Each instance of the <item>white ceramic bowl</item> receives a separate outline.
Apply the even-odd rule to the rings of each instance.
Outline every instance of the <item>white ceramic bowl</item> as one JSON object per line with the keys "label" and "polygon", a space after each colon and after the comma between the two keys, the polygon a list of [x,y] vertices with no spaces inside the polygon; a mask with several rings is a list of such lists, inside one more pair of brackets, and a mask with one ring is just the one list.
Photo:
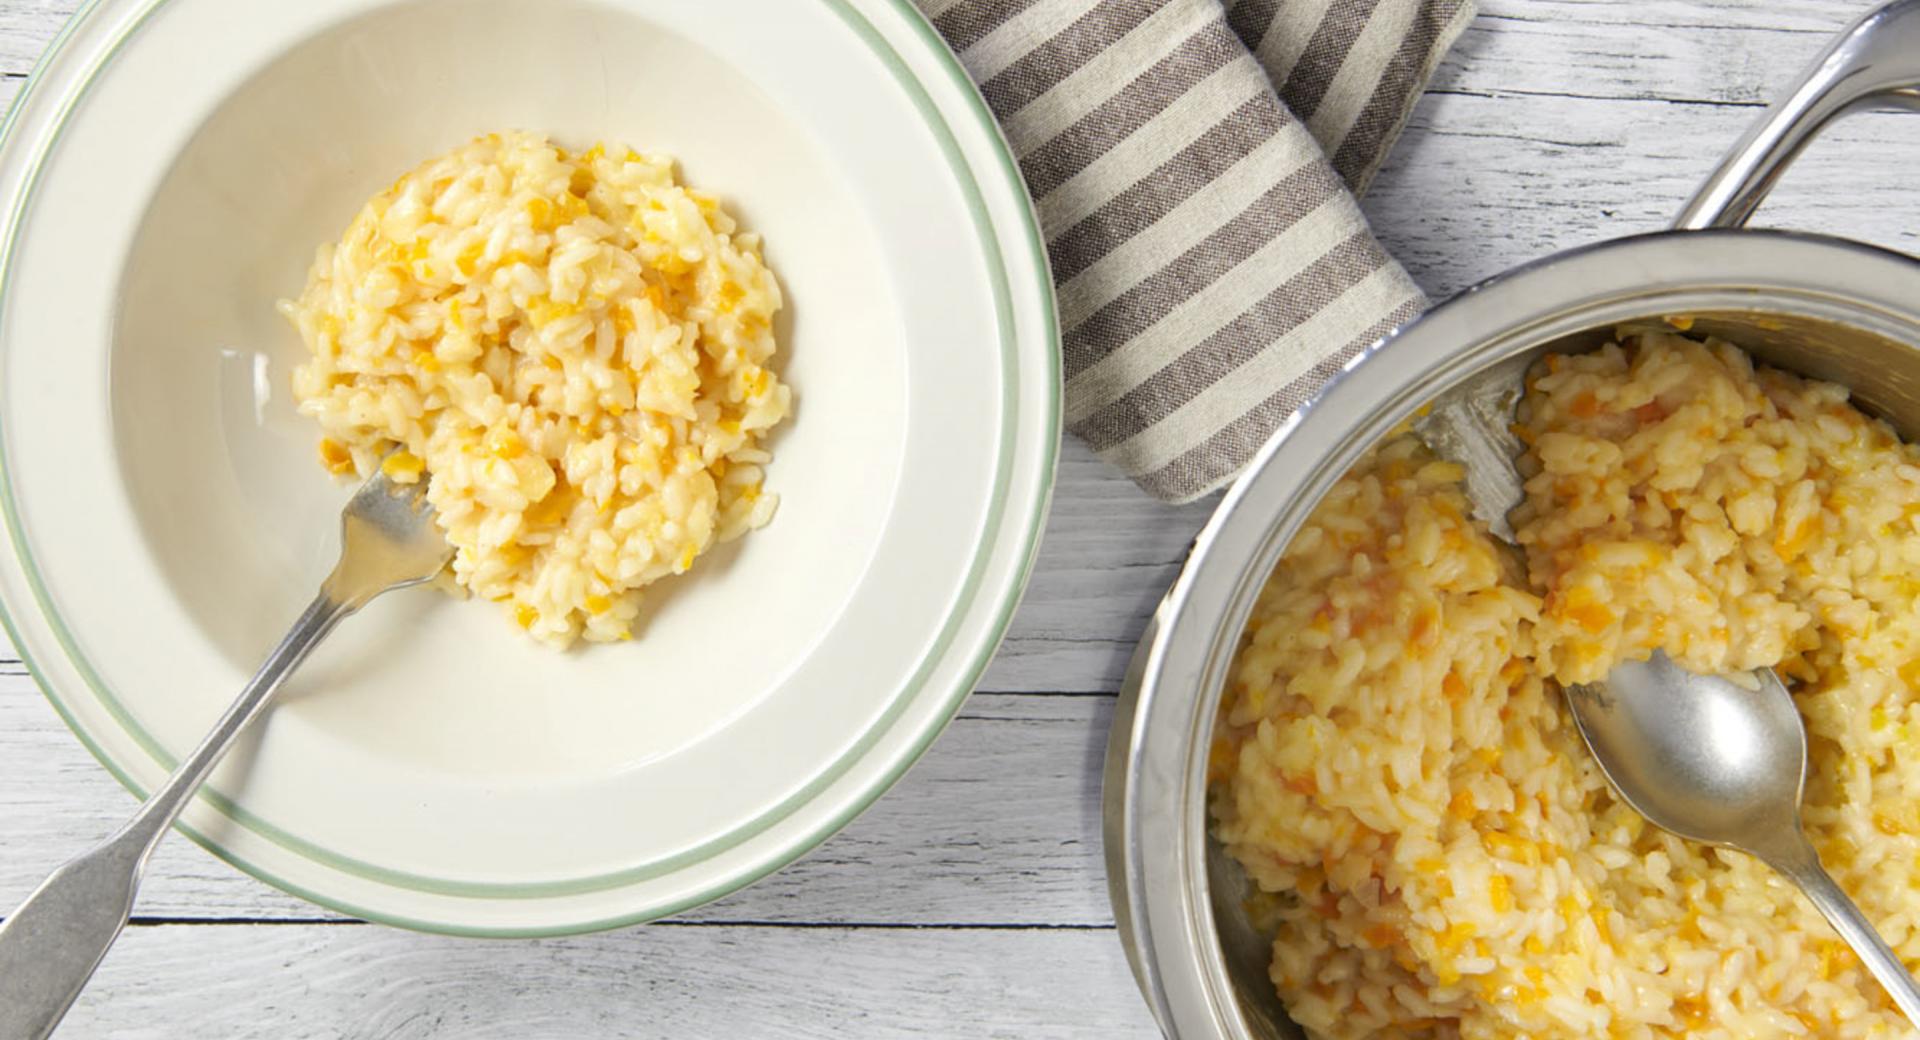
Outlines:
{"label": "white ceramic bowl", "polygon": [[658,917],[731,891],[813,847],[895,781],[949,719],[996,647],[1029,570],[1050,488],[1059,421],[1056,337],[1046,265],[1027,198],[997,129],[956,63],[906,0],[411,0],[99,0],[64,33],[9,117],[0,159],[6,237],[0,263],[0,495],[10,539],[0,561],[10,632],[55,706],[108,767],[140,792],[192,745],[310,595],[332,555],[341,489],[314,462],[315,429],[291,410],[287,376],[303,349],[273,303],[298,291],[315,246],[339,234],[363,200],[420,161],[490,129],[529,128],[575,144],[604,138],[678,156],[688,182],[720,195],[747,227],[762,233],[790,304],[779,334],[796,413],[775,441],[768,486],[783,499],[774,522],[656,589],[634,643],[557,654],[525,640],[490,607],[423,591],[390,596],[341,628],[182,821],[212,851],[270,883],[345,912],[410,927],[490,935],[574,932]]}

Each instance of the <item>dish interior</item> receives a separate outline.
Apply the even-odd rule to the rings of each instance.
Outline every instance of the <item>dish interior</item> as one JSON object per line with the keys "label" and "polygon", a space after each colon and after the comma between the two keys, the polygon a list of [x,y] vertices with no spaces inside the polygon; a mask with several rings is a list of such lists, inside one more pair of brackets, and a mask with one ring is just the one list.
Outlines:
{"label": "dish interior", "polygon": [[[764,538],[725,546],[689,574],[655,587],[629,646],[557,656],[501,627],[485,606],[421,594],[392,596],[340,631],[300,678],[293,713],[334,740],[432,767],[498,778],[503,768],[548,783],[619,770],[674,752],[754,705],[831,625],[863,571],[894,494],[904,428],[904,357],[888,335],[900,322],[866,218],[824,156],[747,76],[689,38],[609,5],[574,0],[538,5],[440,0],[383,8],[315,36],[262,69],[215,110],[175,160],[148,207],[123,272],[111,361],[112,411],[121,472],[148,543],[182,609],[238,673],[256,664],[331,565],[339,507],[347,492],[315,464],[318,425],[294,413],[288,379],[303,347],[273,303],[299,293],[314,247],[337,236],[365,199],[415,164],[485,131],[524,126],[579,145],[603,138],[681,156],[687,180],[722,195],[746,227],[763,233],[792,305],[779,319],[783,378],[795,384],[802,420],[778,437],[771,484],[786,500]],[[500,76],[503,65],[541,70],[536,92],[522,76]],[[699,104],[662,102],[697,83]],[[724,644],[725,672],[711,664]]]}

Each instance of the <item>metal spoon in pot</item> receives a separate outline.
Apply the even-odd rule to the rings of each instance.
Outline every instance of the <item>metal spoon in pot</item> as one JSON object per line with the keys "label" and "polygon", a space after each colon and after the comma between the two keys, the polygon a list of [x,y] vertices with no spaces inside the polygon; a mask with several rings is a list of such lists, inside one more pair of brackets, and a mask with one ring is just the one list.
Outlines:
{"label": "metal spoon in pot", "polygon": [[144,864],[158,842],[238,736],[260,714],[290,674],[335,626],[383,592],[426,582],[438,574],[454,553],[437,527],[424,495],[425,481],[398,487],[378,472],[354,496],[342,513],[342,552],[320,593],[203,741],[115,835],[54,871],[0,926],[0,1040],[41,1040],[53,1031],[128,920]]}
{"label": "metal spoon in pot", "polygon": [[1575,721],[1601,768],[1623,800],[1657,826],[1689,839],[1732,848],[1755,856],[1795,883],[1856,953],[1909,1020],[1920,1026],[1920,986],[1854,903],[1828,875],[1803,830],[1800,807],[1809,755],[1803,721],[1788,691],[1770,668],[1754,672],[1759,688],[1750,690],[1725,677],[1694,674],[1657,651],[1650,660],[1618,664],[1602,683],[1565,688]]}
{"label": "metal spoon in pot", "polygon": [[[1868,921],[1822,867],[1803,830],[1800,809],[1808,756],[1804,723],[1786,688],[1770,668],[1755,671],[1756,690],[1725,677],[1694,674],[1657,651],[1650,660],[1624,662],[1611,670],[1604,682],[1565,689],[1574,720],[1601,768],[1621,798],[1655,825],[1688,839],[1733,848],[1755,856],[1797,884],[1857,954],[1911,1022],[1920,1027],[1920,987]],[[1510,546],[1516,540],[1508,516],[1525,497],[1514,460],[1524,450],[1509,429],[1520,385],[1516,373],[1489,372],[1447,395],[1413,426],[1434,451],[1466,467],[1466,488],[1476,516]]]}

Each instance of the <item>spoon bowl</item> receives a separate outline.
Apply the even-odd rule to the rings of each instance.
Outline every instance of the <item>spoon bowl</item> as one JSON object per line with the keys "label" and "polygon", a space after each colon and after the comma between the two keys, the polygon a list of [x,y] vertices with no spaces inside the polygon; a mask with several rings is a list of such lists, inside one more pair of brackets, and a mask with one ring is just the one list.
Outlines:
{"label": "spoon bowl", "polygon": [[1576,725],[1618,796],[1653,823],[1682,837],[1751,853],[1794,882],[1851,947],[1908,1019],[1920,1027],[1920,986],[1861,911],[1825,871],[1802,826],[1800,806],[1808,764],[1805,726],[1789,692],[1770,668],[1739,678],[1692,673],[1658,650],[1648,660],[1618,664],[1603,683],[1569,685],[1565,691]]}
{"label": "spoon bowl", "polygon": [[1645,661],[1629,661],[1616,666],[1602,683],[1569,686],[1566,691],[1578,728],[1622,799],[1657,826],[1695,841],[1738,847],[1785,832],[1797,832],[1808,757],[1805,728],[1789,693],[1770,668],[1753,673],[1754,688],[1734,678],[1693,673],[1658,651]]}

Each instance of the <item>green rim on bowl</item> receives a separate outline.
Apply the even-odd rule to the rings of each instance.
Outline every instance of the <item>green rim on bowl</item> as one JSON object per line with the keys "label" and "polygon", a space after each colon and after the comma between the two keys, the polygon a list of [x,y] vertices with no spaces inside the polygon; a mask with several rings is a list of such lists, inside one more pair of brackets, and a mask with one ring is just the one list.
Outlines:
{"label": "green rim on bowl", "polygon": [[[786,800],[723,835],[667,858],[607,873],[548,882],[482,883],[416,875],[357,860],[300,838],[242,808],[208,787],[201,798],[246,829],[306,859],[380,884],[443,896],[488,899],[536,899],[607,890],[654,878],[735,847],[776,825],[843,775],[896,721],[941,661],[978,593],[1001,526],[1014,460],[1019,358],[1008,277],[985,200],[949,124],[899,52],[849,0],[815,0],[830,9],[884,65],[932,131],[962,193],[989,270],[1000,340],[1002,407],[992,500],[959,596],[917,671],[855,744]],[[844,810],[799,839],[689,897],[637,912],[559,926],[477,927],[397,916],[358,906],[290,882],[182,823],[175,825],[208,852],[271,885],[344,914],[416,930],[485,937],[526,937],[580,933],[640,923],[712,901],[772,873],[824,841],[890,788],[941,732],[937,724],[916,737],[893,769],[858,793]],[[1008,625],[1036,555],[1056,462],[1061,421],[1059,336],[1045,250],[1030,204],[1020,210],[1020,232],[1041,282],[1039,298],[1048,339],[1046,413],[1038,490],[1018,544],[1019,564],[1009,593],[993,613],[982,653],[969,662],[951,690],[942,691],[940,719],[949,719],[983,673]],[[68,658],[114,721],[165,769],[176,761],[136,720],[80,651],[49,596],[22,533],[13,489],[7,442],[0,438],[0,514],[39,611]],[[0,243],[0,301],[7,295],[17,238],[47,156],[95,79],[140,27],[171,0],[147,0],[79,76],[32,157]],[[1022,177],[993,117],[955,57],[909,0],[878,0],[891,7],[913,28],[935,63],[966,99],[969,113],[992,141],[1001,176],[1025,199]],[[54,710],[102,765],[136,796],[145,797],[146,789],[90,737],[26,649],[10,608],[0,603],[0,621]],[[87,0],[51,42],[0,124],[0,150],[10,147],[21,112],[75,33],[107,0]]]}

